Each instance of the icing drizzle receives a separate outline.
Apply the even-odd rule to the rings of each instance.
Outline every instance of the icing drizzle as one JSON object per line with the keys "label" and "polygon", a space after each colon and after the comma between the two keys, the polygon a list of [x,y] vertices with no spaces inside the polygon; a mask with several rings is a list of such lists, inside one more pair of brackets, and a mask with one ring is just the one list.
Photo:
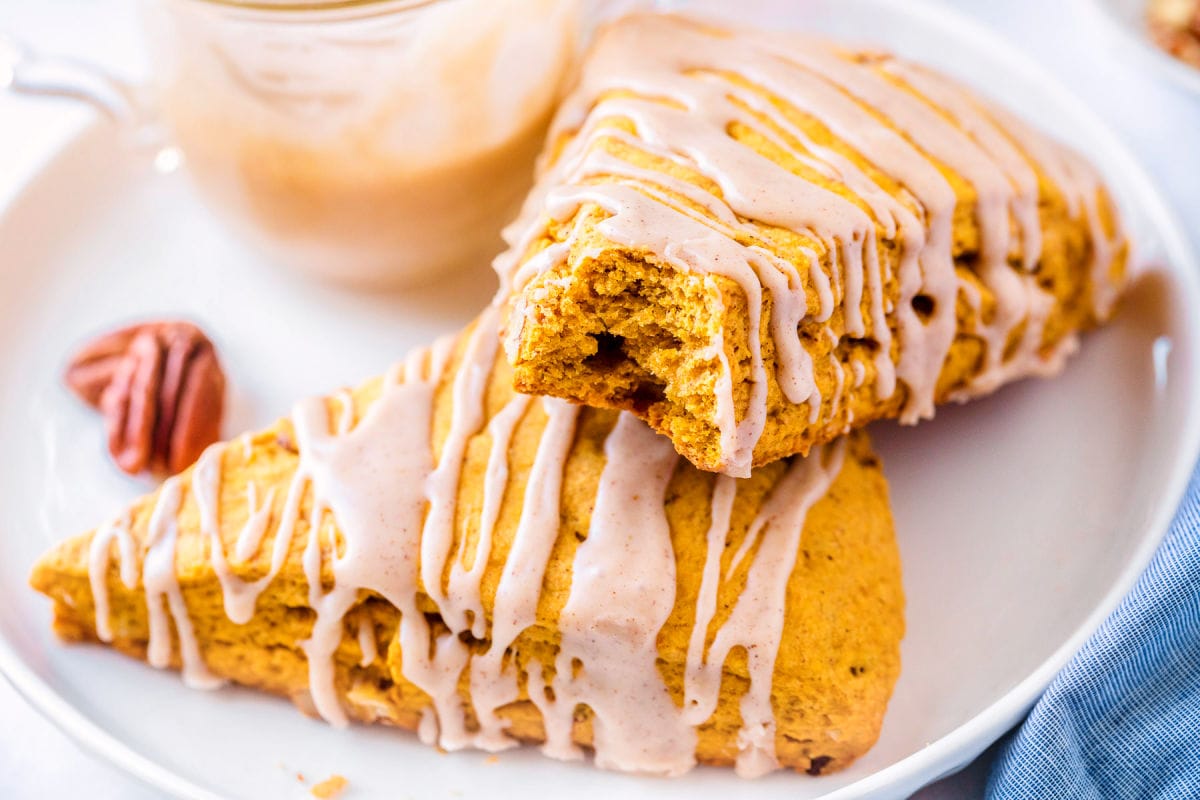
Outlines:
{"label": "icing drizzle", "polygon": [[182,675],[185,684],[193,688],[210,689],[219,687],[224,682],[209,671],[202,657],[178,579],[175,561],[178,530],[178,514],[182,500],[182,486],[178,477],[171,477],[162,485],[149,522],[147,546],[143,562],[142,577],[147,607],[149,635],[146,660],[159,670],[171,666],[172,647],[171,630],[172,623],[178,637]]}
{"label": "icing drizzle", "polygon": [[112,541],[117,540],[119,563],[119,575],[124,585],[131,590],[137,588],[138,574],[134,541],[129,532],[130,518],[127,513],[123,518],[105,525],[98,529],[89,544],[88,563],[90,585],[95,607],[95,624],[97,636],[102,642],[111,643],[113,639],[110,617],[110,600],[106,581]]}

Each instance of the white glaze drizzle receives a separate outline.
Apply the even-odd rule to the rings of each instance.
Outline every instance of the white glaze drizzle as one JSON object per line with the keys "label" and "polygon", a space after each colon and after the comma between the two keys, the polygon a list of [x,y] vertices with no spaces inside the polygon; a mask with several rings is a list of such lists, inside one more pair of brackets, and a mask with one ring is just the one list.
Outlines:
{"label": "white glaze drizzle", "polygon": [[461,560],[456,560],[450,569],[449,592],[471,620],[470,631],[475,638],[482,639],[486,634],[486,621],[481,598],[481,580],[490,558],[493,535],[509,477],[508,453],[515,428],[528,409],[532,398],[527,395],[515,395],[489,423],[487,428],[491,441],[484,479],[484,491],[476,546],[471,566],[466,568]]}
{"label": "white glaze drizzle", "polygon": [[845,369],[838,357],[836,352],[830,352],[829,359],[835,383],[835,389],[833,393],[833,402],[829,413],[831,418],[835,418],[841,407],[842,398],[845,381]]}
{"label": "white glaze drizzle", "polygon": [[[304,570],[309,583],[309,603],[317,613],[311,636],[302,646],[309,661],[310,688],[317,711],[335,726],[347,721],[335,688],[332,657],[344,635],[342,618],[366,590],[378,594],[400,610],[399,641],[404,654],[402,670],[405,678],[429,694],[439,722],[448,736],[462,726],[463,711],[456,689],[457,677],[467,660],[466,648],[454,635],[436,638],[418,603],[419,581],[417,560],[425,506],[425,482],[434,469],[431,436],[433,398],[449,353],[449,343],[439,343],[428,357],[420,350],[405,363],[405,382],[387,386],[356,427],[340,435],[329,431],[327,407],[320,398],[300,402],[292,416],[300,458],[279,536],[289,536],[298,514],[299,497],[307,482],[311,496],[308,542],[304,554]],[[333,541],[323,548],[320,533],[328,511],[343,532],[341,554]],[[322,566],[330,564],[334,583],[327,592],[322,585]]]}
{"label": "white glaze drizzle", "polygon": [[270,521],[275,494],[274,487],[269,488],[266,497],[259,503],[257,486],[253,481],[247,484],[247,519],[235,542],[234,553],[237,560],[243,562],[250,560],[259,550]]}
{"label": "white glaze drizzle", "polygon": [[1110,280],[1107,273],[1111,267],[1114,255],[1125,243],[1125,233],[1119,228],[1111,235],[1104,229],[1099,212],[1100,195],[1102,188],[1098,177],[1087,163],[1076,153],[1069,151],[1064,155],[1073,178],[1085,187],[1082,193],[1090,233],[1092,251],[1090,276],[1091,280],[1093,312],[1098,319],[1105,319],[1111,314],[1120,293],[1120,287]]}
{"label": "white glaze drizzle", "polygon": [[852,385],[856,388],[860,387],[863,383],[865,378],[865,368],[862,362],[857,360],[851,361],[851,372],[854,380]]}
{"label": "white glaze drizzle", "polygon": [[219,687],[224,682],[209,671],[203,659],[177,576],[175,561],[178,530],[178,515],[182,501],[182,490],[179,476],[167,479],[162,485],[148,525],[148,536],[142,571],[149,625],[147,660],[154,667],[161,669],[170,667],[172,652],[171,623],[177,636],[184,683],[191,688],[210,689]]}
{"label": "white glaze drizzle", "polygon": [[[890,59],[884,66],[885,70],[899,77],[941,108],[982,148],[1006,176],[1015,191],[1007,209],[1020,231],[1023,257],[1021,264],[1024,274],[1003,267],[1011,254],[992,253],[996,265],[991,272],[984,270],[981,275],[997,299],[1000,310],[990,324],[978,320],[974,331],[981,335],[987,344],[984,363],[961,395],[984,394],[1017,377],[1030,374],[1052,374],[1062,366],[1059,360],[1047,358],[1040,352],[1045,322],[1054,307],[1055,297],[1039,287],[1033,274],[1041,254],[1042,233],[1038,216],[1038,182],[1031,164],[983,106],[950,80],[924,69]],[[1026,326],[1018,346],[1006,357],[1006,349],[1012,330],[1023,320]],[[1000,268],[1011,281],[1010,288],[998,292],[994,276]],[[1092,229],[1098,248],[1106,241],[1103,233]],[[1100,276],[1092,275],[1098,289],[1109,282]],[[1024,296],[1016,303],[1011,299],[1014,290]],[[1073,178],[1068,185],[1082,187],[1078,179]],[[1010,304],[1007,310],[1003,304],[1007,298]]]}
{"label": "white glaze drizzle", "polygon": [[429,504],[420,541],[421,551],[421,577],[426,593],[444,612],[446,624],[454,631],[467,627],[458,606],[451,606],[442,587],[444,567],[448,560],[454,539],[454,525],[461,468],[468,443],[484,424],[484,395],[500,343],[496,335],[498,311],[493,305],[485,310],[468,339],[464,361],[454,377],[452,419],[436,468],[425,481]]}
{"label": "white glaze drizzle", "polygon": [[996,107],[989,111],[1010,133],[1024,151],[1039,164],[1063,194],[1069,213],[1086,218],[1092,241],[1091,268],[1093,312],[1099,320],[1107,318],[1112,312],[1120,287],[1107,278],[1107,271],[1112,265],[1113,257],[1127,242],[1127,237],[1118,220],[1114,220],[1115,230],[1110,233],[1102,223],[1098,205],[1102,188],[1099,175],[1072,149],[1057,145],[1045,137],[1040,136],[1021,120],[1003,109]]}
{"label": "white glaze drizzle", "polygon": [[136,589],[138,580],[138,565],[136,559],[135,544],[129,532],[130,517],[128,513],[121,518],[105,525],[98,529],[89,544],[88,561],[89,579],[95,612],[95,628],[99,640],[109,644],[113,639],[110,617],[110,598],[107,585],[107,575],[112,541],[117,541],[119,564],[119,573],[122,583],[130,590]]}
{"label": "white glaze drizzle", "polygon": [[[749,664],[750,686],[741,702],[742,727],[738,737],[737,772],[748,778],[778,768],[774,749],[775,725],[770,699],[774,666],[783,629],[787,585],[800,551],[800,537],[808,509],[825,493],[841,468],[845,452],[844,439],[827,446],[814,448],[807,459],[794,459],[748,529],[745,540],[759,545],[747,573],[746,585],[706,653],[689,650],[685,674],[685,706],[692,720],[706,720],[715,708],[719,695],[722,668],[732,648],[745,647]],[[725,545],[710,533],[709,548]],[[735,557],[730,567],[730,577],[742,559]],[[711,621],[713,612],[710,607],[702,613]],[[693,633],[693,644],[702,639]],[[698,619],[702,612],[698,603]]]}
{"label": "white glaze drizzle", "polygon": [[[672,611],[676,592],[675,558],[664,508],[665,491],[679,459],[669,440],[658,435],[629,414],[622,414],[605,443],[606,464],[601,475],[587,537],[575,553],[570,594],[557,622],[561,640],[552,687],[554,700],[541,703],[544,717],[558,722],[547,726],[546,753],[558,757],[574,757],[570,722],[577,704],[591,708],[597,766],[677,776],[695,764],[695,730],[684,719],[657,670],[657,635]],[[530,673],[530,696],[538,696],[538,669]]]}
{"label": "white glaze drizzle", "polygon": [[[219,443],[208,447],[197,461],[192,474],[192,488],[200,520],[200,533],[208,539],[210,560],[221,587],[226,617],[238,624],[246,624],[253,618],[258,598],[285,563],[287,548],[278,546],[285,540],[277,541],[271,564],[266,574],[254,581],[247,581],[238,577],[227,561],[221,536],[219,491],[222,479],[222,462],[227,446]],[[270,508],[275,492],[271,490],[261,507],[255,507],[256,497],[251,485],[247,492],[248,518],[235,544],[235,556],[244,563],[256,554],[270,516]]]}
{"label": "white glaze drizzle", "polygon": [[709,631],[717,609],[718,595],[721,579],[721,557],[725,550],[731,525],[733,507],[737,492],[737,481],[725,475],[716,475],[710,506],[710,525],[706,535],[706,556],[695,606],[695,617],[689,642],[687,660],[685,667],[685,701],[684,712],[693,724],[699,724],[708,719],[712,711],[701,705],[700,692],[687,690],[700,680]]}
{"label": "white glaze drizzle", "polygon": [[988,114],[987,109],[974,99],[969,91],[943,76],[914,64],[890,58],[880,64],[885,72],[898,77],[953,118],[973,140],[993,158],[1016,190],[1008,209],[1018,224],[1022,245],[1022,267],[1029,272],[1035,271],[1042,248],[1042,232],[1038,214],[1039,191],[1037,175],[1028,159]]}
{"label": "white glaze drizzle", "polygon": [[505,669],[505,653],[521,632],[536,622],[537,604],[551,551],[560,529],[560,507],[564,466],[574,437],[579,408],[565,401],[553,398],[542,398],[547,424],[537,448],[527,481],[521,517],[496,590],[490,631],[491,641],[488,651],[471,663],[471,694],[480,728],[478,744],[486,749],[509,746],[502,735],[503,724],[494,711],[519,697],[516,669]]}
{"label": "white glaze drizzle", "polygon": [[438,726],[436,714],[431,707],[426,707],[421,714],[417,730],[418,739],[423,744],[430,746],[436,745],[438,740]]}

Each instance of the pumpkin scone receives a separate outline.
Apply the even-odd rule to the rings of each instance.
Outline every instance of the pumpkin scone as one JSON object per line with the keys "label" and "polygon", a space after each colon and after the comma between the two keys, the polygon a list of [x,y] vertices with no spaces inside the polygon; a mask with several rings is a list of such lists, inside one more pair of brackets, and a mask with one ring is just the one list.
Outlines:
{"label": "pumpkin scone", "polygon": [[505,341],[518,390],[631,411],[671,438],[678,452],[702,469],[746,477],[753,467],[800,452],[874,419],[894,416],[909,424],[932,416],[936,403],[973,398],[1023,376],[1054,374],[1077,345],[1077,333],[1109,317],[1124,280],[1127,248],[1116,210],[1094,169],[1080,156],[939,73],[883,53],[861,51],[794,34],[720,29],[676,15],[642,15],[625,18],[601,34],[576,89],[555,118],[537,187],[506,236],[511,248],[496,263],[510,307]]}
{"label": "pumpkin scone", "polygon": [[189,685],[212,688],[227,680],[286,696],[332,723],[380,722],[418,731],[423,741],[451,750],[467,747],[495,750],[534,741],[555,758],[577,758],[588,748],[600,767],[675,775],[697,764],[734,765],[745,776],[785,767],[815,774],[843,768],[873,746],[898,672],[904,622],[900,568],[884,476],[864,433],[734,478],[698,471],[634,416],[514,393],[512,372],[500,354],[499,309],[492,308],[464,334],[415,353],[390,373],[353,390],[304,401],[271,429],[207,449],[194,467],[171,479],[110,524],[59,545],[35,566],[31,584],[54,600],[54,628],[67,640],[102,641],[155,666],[180,668]]}

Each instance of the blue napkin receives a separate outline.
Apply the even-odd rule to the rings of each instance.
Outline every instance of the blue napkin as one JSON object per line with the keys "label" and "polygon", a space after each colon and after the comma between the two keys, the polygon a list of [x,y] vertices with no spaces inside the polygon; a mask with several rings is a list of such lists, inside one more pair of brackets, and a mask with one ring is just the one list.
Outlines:
{"label": "blue napkin", "polygon": [[1200,472],[1198,468],[1164,542],[1136,586],[1093,637],[1056,678],[1025,721],[1000,748],[990,774],[986,793],[989,800],[1083,798],[1200,798]]}

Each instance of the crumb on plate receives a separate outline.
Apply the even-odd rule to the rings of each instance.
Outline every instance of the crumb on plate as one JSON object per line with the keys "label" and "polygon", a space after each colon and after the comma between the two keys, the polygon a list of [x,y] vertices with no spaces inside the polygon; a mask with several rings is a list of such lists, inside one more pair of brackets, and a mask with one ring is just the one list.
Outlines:
{"label": "crumb on plate", "polygon": [[348,784],[348,780],[344,777],[340,775],[333,775],[327,779],[313,786],[310,793],[315,797],[321,800],[332,800],[340,796]]}

